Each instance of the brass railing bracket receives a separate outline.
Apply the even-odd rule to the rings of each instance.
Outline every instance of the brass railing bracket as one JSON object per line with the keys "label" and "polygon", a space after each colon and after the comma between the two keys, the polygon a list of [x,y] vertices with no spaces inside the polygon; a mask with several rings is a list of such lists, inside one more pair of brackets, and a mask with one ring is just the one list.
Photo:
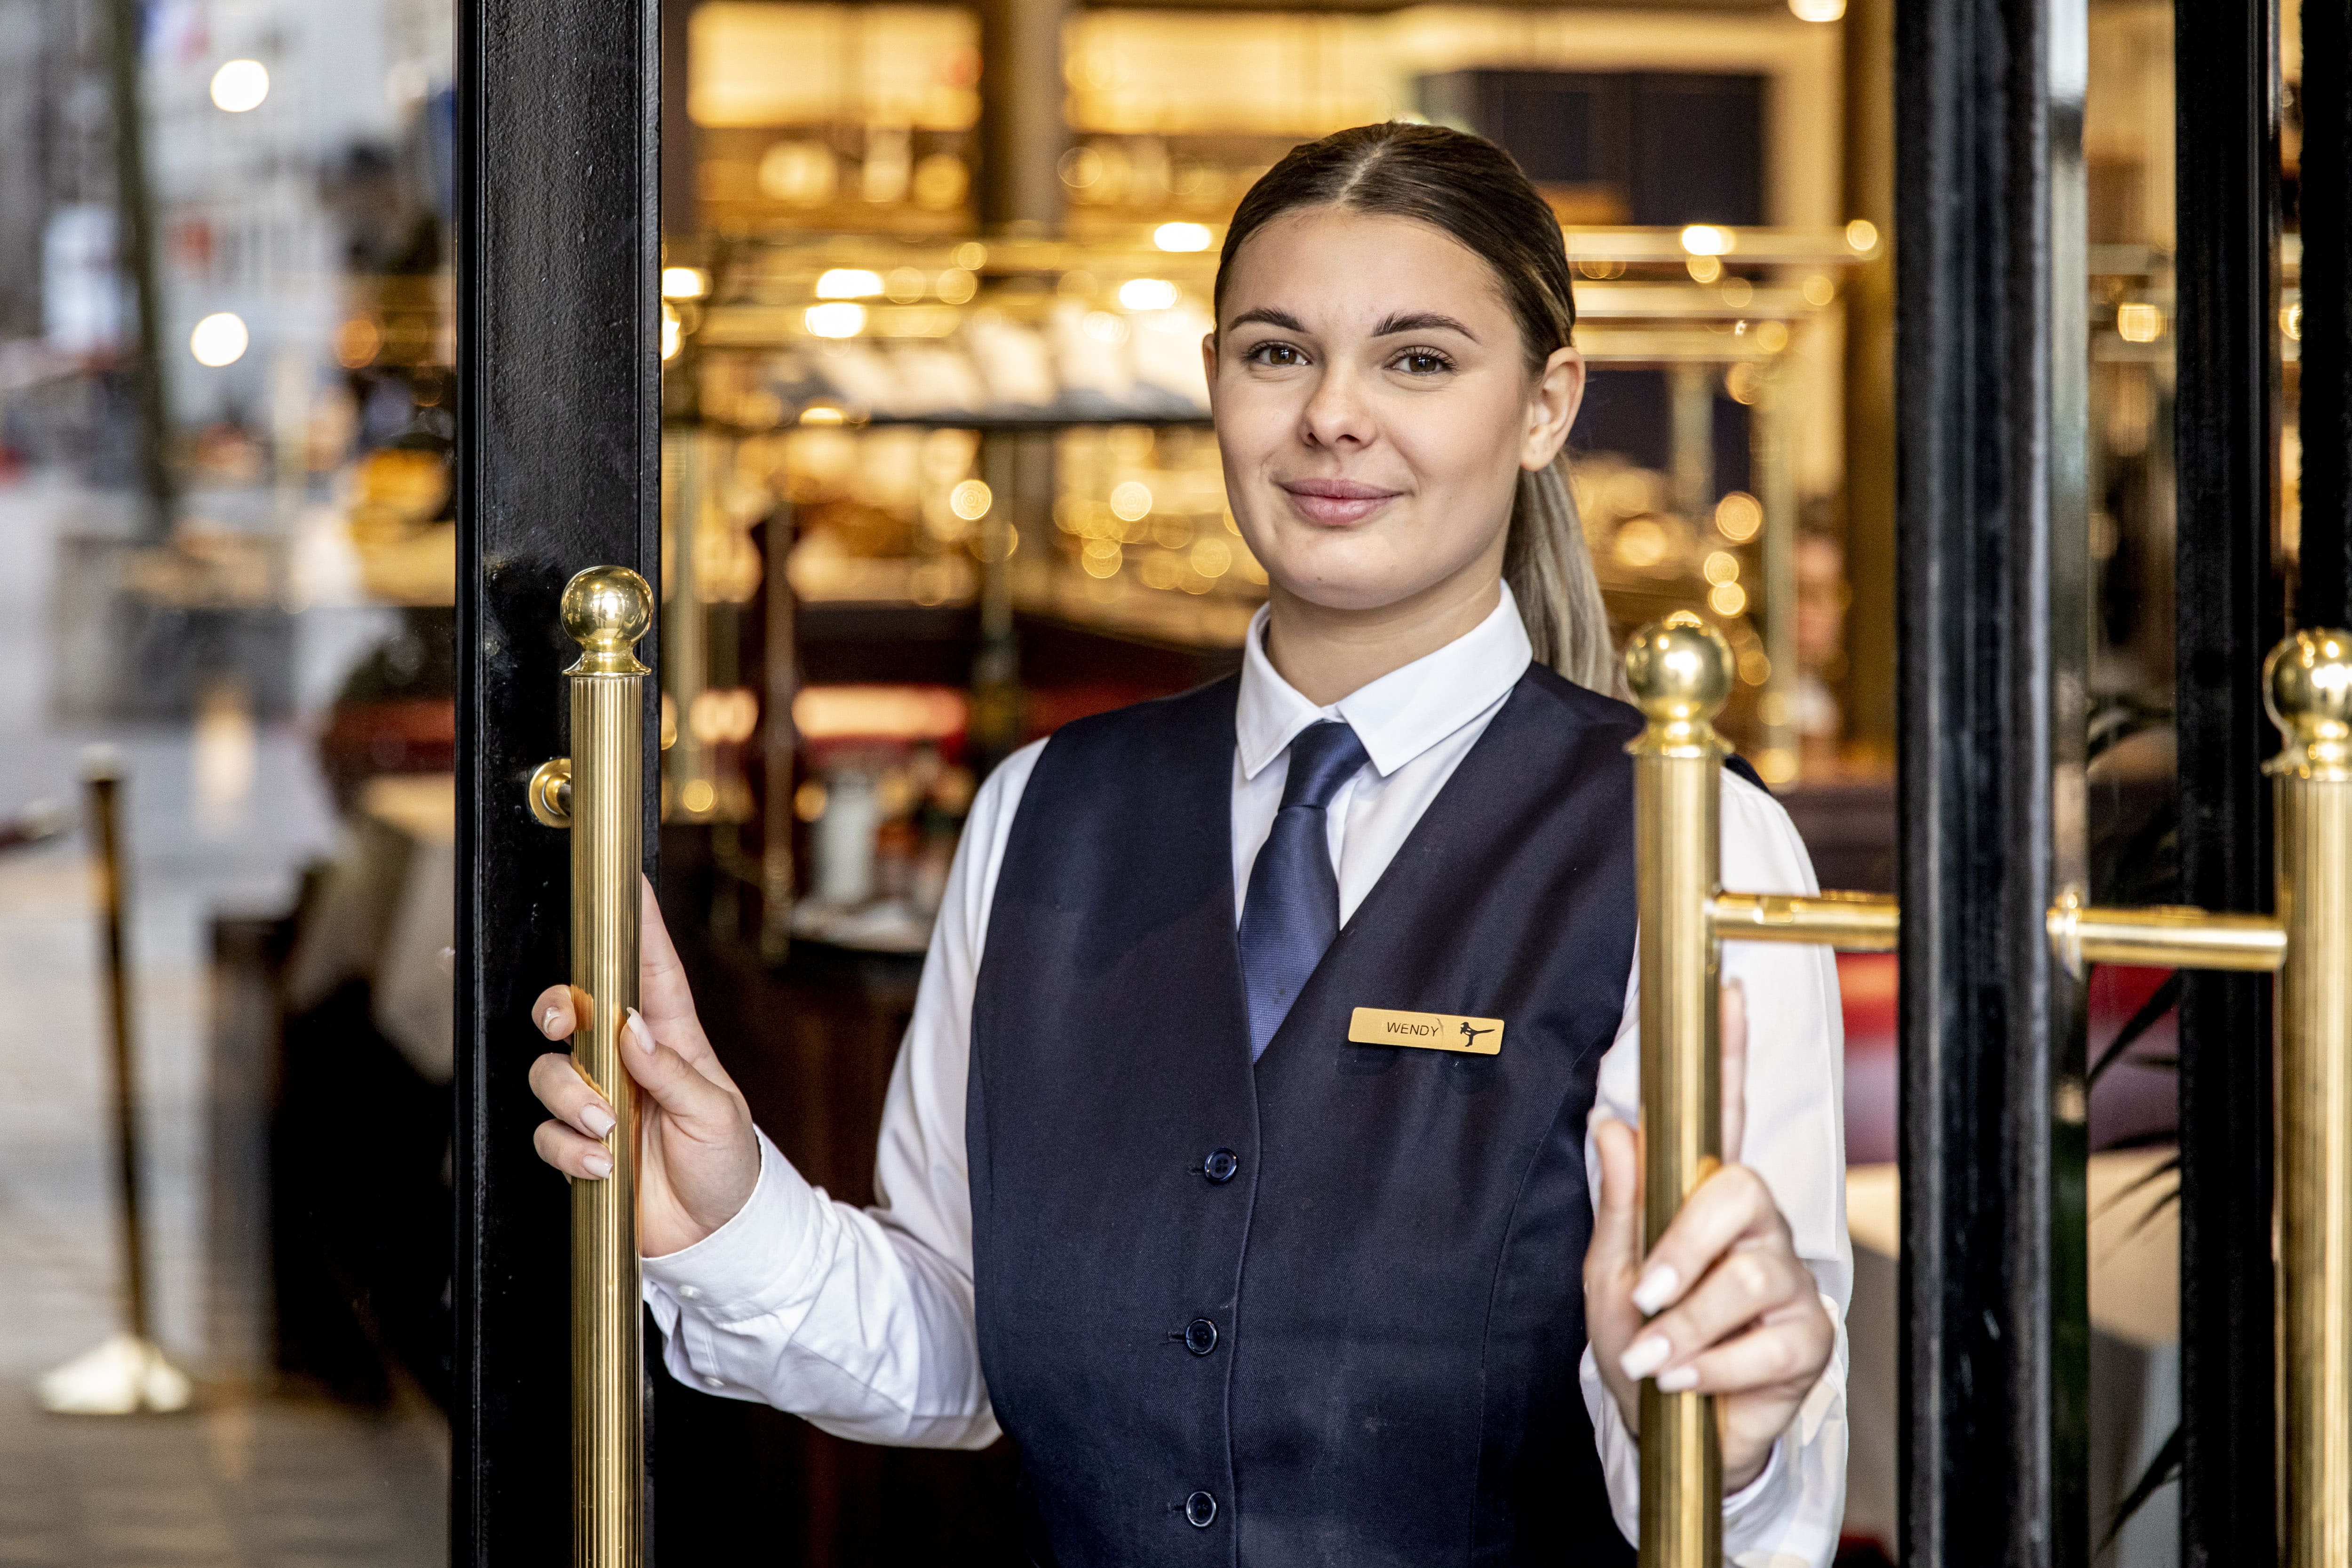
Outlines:
{"label": "brass railing bracket", "polygon": [[2052,905],[2045,921],[2054,954],[2074,979],[2084,980],[2091,963],[2103,963],[2145,966],[2274,973],[2282,966],[2286,950],[2286,932],[2278,921],[2265,916],[2218,913],[2189,906],[2151,906],[2126,909],[2085,905],[2078,889],[2069,889]]}
{"label": "brass railing bracket", "polygon": [[1832,891],[1808,896],[1719,892],[1709,903],[1710,926],[1717,940],[1824,943],[1843,951],[1891,952],[1899,945],[1899,904],[1891,897],[1853,892]]}
{"label": "brass railing bracket", "polygon": [[572,764],[569,757],[557,757],[544,762],[533,772],[527,784],[527,797],[532,816],[544,826],[560,829],[571,826]]}

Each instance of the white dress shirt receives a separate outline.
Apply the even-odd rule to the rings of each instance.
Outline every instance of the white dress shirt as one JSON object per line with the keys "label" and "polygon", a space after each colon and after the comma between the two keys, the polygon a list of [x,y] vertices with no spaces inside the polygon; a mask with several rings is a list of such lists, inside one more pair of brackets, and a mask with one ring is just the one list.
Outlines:
{"label": "white dress shirt", "polygon": [[[667,1364],[684,1382],[722,1395],[766,1402],[844,1437],[886,1444],[980,1447],[998,1436],[976,1347],[965,1115],[972,996],[1010,826],[1044,742],[1014,752],[979,790],[954,864],[884,1110],[871,1209],[837,1204],[801,1177],[762,1135],[761,1177],[742,1211],[703,1242],[645,1264],[646,1293],[667,1339]],[[1844,1209],[1841,1018],[1834,965],[1827,949],[1735,943],[1724,947],[1724,977],[1745,985],[1749,1033],[1744,1161],[1766,1180],[1839,1328],[1832,1361],[1757,1480],[1724,1503],[1725,1554],[1742,1568],[1827,1564],[1843,1515],[1846,1456],[1844,1310],[1852,1276]],[[1250,629],[1238,695],[1231,805],[1236,921],[1254,861],[1280,804],[1289,741],[1307,724],[1335,717],[1351,724],[1370,757],[1326,811],[1343,923],[1351,915],[1529,665],[1531,647],[1507,587],[1495,611],[1464,637],[1320,709],[1277,675],[1262,650],[1263,610]],[[1781,807],[1762,791],[1727,773],[1720,808],[1724,884],[1745,891],[1817,892],[1807,853]],[[1581,1382],[1617,1524],[1631,1542],[1638,1531],[1639,1449],[1586,1350]],[[1639,1040],[1636,977],[1629,975],[1622,1024],[1600,1068],[1595,1118],[1638,1119]]]}

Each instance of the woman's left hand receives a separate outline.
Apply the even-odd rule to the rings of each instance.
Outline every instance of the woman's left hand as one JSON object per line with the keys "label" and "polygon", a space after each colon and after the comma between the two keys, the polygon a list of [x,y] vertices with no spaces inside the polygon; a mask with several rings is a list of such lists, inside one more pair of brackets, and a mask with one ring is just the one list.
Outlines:
{"label": "woman's left hand", "polygon": [[1633,1430],[1638,1432],[1640,1379],[1653,1377],[1664,1392],[1691,1390],[1716,1394],[1725,1490],[1733,1492],[1753,1482],[1827,1363],[1834,1344],[1834,1329],[1812,1276],[1796,1255],[1790,1229],[1760,1176],[1737,1161],[1744,1130],[1745,996],[1736,986],[1724,988],[1721,1010],[1725,1164],[1693,1194],[1645,1259],[1641,1244],[1643,1162],[1637,1131],[1612,1119],[1593,1131],[1602,1174],[1595,1227],[1584,1268],[1587,1328],[1601,1376]]}

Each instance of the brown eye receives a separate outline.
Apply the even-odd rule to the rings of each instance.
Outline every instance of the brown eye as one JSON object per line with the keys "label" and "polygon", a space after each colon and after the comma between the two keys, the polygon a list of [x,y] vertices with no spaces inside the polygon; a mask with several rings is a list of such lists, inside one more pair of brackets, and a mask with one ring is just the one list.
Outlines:
{"label": "brown eye", "polygon": [[1409,350],[1400,354],[1395,362],[1396,366],[1412,375],[1429,375],[1440,374],[1452,368],[1450,361],[1435,351],[1423,350]]}
{"label": "brown eye", "polygon": [[1251,351],[1248,357],[1255,363],[1279,367],[1295,366],[1305,363],[1303,353],[1294,345],[1277,342],[1260,343]]}

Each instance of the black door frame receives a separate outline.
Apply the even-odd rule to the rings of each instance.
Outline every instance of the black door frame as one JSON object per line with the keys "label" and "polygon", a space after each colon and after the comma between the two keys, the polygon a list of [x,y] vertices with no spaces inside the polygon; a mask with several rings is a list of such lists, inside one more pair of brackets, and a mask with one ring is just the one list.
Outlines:
{"label": "black door frame", "polygon": [[[562,669],[578,653],[554,619],[559,591],[573,572],[596,563],[627,564],[658,584],[660,562],[659,26],[654,0],[459,0],[457,33],[458,588],[458,862],[465,873],[457,916],[455,1338],[451,1563],[468,1565],[562,1563],[571,1556],[569,1202],[564,1182],[536,1161],[530,1136],[539,1118],[525,1075],[545,1046],[526,1015],[537,992],[568,974],[568,843],[530,818],[522,784],[541,760],[565,752]],[[648,680],[645,777],[658,778],[658,681]],[[647,791],[644,840],[649,874],[658,842],[658,791]],[[659,638],[647,637],[638,655],[653,662]]]}
{"label": "black door frame", "polygon": [[[2277,743],[2262,705],[2259,661],[2284,633],[2284,591],[2273,568],[2272,529],[2278,494],[2279,366],[2273,348],[2279,293],[2276,11],[2267,0],[2175,0],[2177,153],[2176,661],[2180,900],[2211,909],[2267,911],[2272,906],[2271,787],[2257,770]],[[2269,1226],[2245,1221],[2272,1208],[2272,985],[2268,976],[2184,971],[2179,1014],[2182,1380],[2181,1561],[2190,1565],[2269,1561],[2276,1556],[2272,1241]]]}

